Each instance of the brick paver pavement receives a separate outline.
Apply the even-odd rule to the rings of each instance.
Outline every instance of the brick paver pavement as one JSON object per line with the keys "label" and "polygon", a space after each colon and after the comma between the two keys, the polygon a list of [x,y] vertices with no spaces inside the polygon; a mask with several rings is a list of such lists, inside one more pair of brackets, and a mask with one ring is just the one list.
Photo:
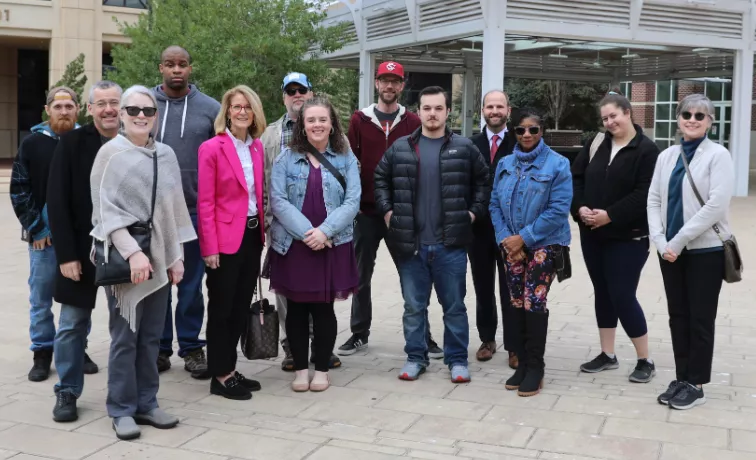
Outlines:
{"label": "brick paver pavement", "polygon": [[[654,382],[645,385],[628,383],[627,377],[636,362],[632,346],[621,331],[617,338],[621,369],[592,375],[579,373],[578,365],[600,352],[592,304],[592,289],[580,256],[579,243],[573,243],[574,279],[553,286],[546,364],[546,385],[541,395],[526,399],[504,389],[503,381],[510,375],[503,352],[486,364],[473,360],[478,343],[474,317],[474,295],[470,281],[466,303],[470,314],[471,384],[452,385],[446,367],[435,361],[419,382],[401,382],[395,377],[404,360],[401,321],[403,307],[397,277],[386,252],[380,254],[375,280],[375,317],[368,351],[344,358],[344,367],[331,373],[333,387],[324,393],[293,394],[288,386],[293,375],[281,372],[279,361],[240,361],[239,371],[261,381],[264,388],[250,401],[236,402],[209,395],[208,381],[193,380],[174,355],[174,368],[161,376],[160,405],[182,418],[179,427],[164,432],[146,426],[139,441],[117,442],[105,412],[109,336],[103,298],[96,308],[89,352],[102,369],[98,375],[87,376],[78,422],[60,425],[52,421],[54,376],[44,383],[31,383],[25,378],[31,364],[28,333],[28,256],[6,194],[0,194],[0,235],[4,263],[0,269],[3,314],[0,330],[0,459],[130,459],[209,460],[238,459],[385,460],[397,458],[437,459],[564,460],[612,459],[621,460],[743,460],[756,458],[756,312],[754,294],[756,248],[754,198],[735,200],[732,220],[748,263],[745,282],[724,288],[718,317],[713,382],[706,387],[708,403],[691,411],[677,412],[656,404],[655,397],[675,375],[662,282],[654,253],[647,264],[641,281],[640,298],[649,322],[651,350],[659,370]],[[348,337],[349,303],[338,303],[339,345]],[[443,336],[440,306],[434,301],[431,307],[431,327],[440,343]]]}

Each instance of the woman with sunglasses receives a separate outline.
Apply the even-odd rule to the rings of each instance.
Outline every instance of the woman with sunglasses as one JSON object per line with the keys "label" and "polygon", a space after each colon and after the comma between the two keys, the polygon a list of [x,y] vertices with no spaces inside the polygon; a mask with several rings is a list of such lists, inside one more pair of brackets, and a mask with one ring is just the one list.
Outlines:
{"label": "woman with sunglasses", "polygon": [[730,152],[724,147],[708,139],[707,134],[715,119],[715,107],[709,99],[700,93],[686,96],[678,105],[677,113],[678,126],[683,135],[681,144],[670,147],[659,155],[648,197],[648,218],[651,237],[658,251],[668,306],[669,320],[677,377],[657,400],[675,409],[689,409],[706,402],[702,386],[710,382],[718,301],[724,275],[724,253],[722,241],[731,237],[728,221],[728,212],[734,184],[734,169]]}
{"label": "woman with sunglasses", "polygon": [[638,383],[649,383],[655,375],[655,366],[649,355],[647,322],[642,308],[637,299],[637,290],[641,273],[649,254],[648,226],[645,208],[648,191],[659,151],[657,145],[643,133],[641,127],[633,123],[631,102],[618,92],[611,91],[599,103],[601,118],[607,133],[598,136],[579,153],[572,166],[574,190],[572,214],[579,227],[583,255],[594,289],[595,311],[602,351],[595,359],[580,366],[581,372],[594,373],[620,368],[615,352],[616,325],[620,322],[635,347],[637,363],[628,380]]}
{"label": "woman with sunglasses", "polygon": [[[112,244],[124,259],[128,260],[131,270],[131,283],[110,286],[105,290],[110,313],[109,326],[111,341],[108,369],[107,410],[117,437],[124,440],[140,437],[139,424],[147,424],[162,429],[173,428],[179,419],[159,409],[156,397],[160,385],[156,364],[171,286],[180,283],[184,273],[182,244],[196,238],[182,190],[180,170],[175,154],[169,146],[154,141],[157,101],[152,91],[142,86],[133,86],[124,92],[121,101],[121,115],[122,129],[118,136],[103,145],[96,156],[91,175],[93,237],[108,246]],[[152,231],[148,255],[144,253],[128,229],[132,224],[150,222]]]}
{"label": "woman with sunglasses", "polygon": [[215,121],[216,136],[203,143],[199,148],[198,171],[198,224],[200,239],[200,251],[207,267],[208,319],[206,331],[209,373],[211,377],[210,393],[234,400],[247,400],[262,387],[259,382],[246,378],[236,370],[237,346],[245,325],[246,315],[258,284],[265,233],[263,216],[267,195],[264,185],[266,176],[263,145],[259,138],[267,126],[261,102],[257,94],[248,87],[241,85],[228,90],[223,96],[219,113]]}
{"label": "woman with sunglasses", "polygon": [[518,396],[534,396],[543,387],[544,359],[549,313],[547,306],[547,295],[556,273],[555,260],[570,243],[569,210],[572,197],[572,184],[568,160],[552,150],[542,139],[544,129],[542,117],[533,110],[525,109],[513,120],[517,142],[513,155],[506,156],[499,162],[495,173],[490,206],[490,211],[497,241],[505,258],[506,278],[514,311],[513,318],[521,332],[517,352],[519,364],[513,376],[506,381],[507,390],[518,390]]}

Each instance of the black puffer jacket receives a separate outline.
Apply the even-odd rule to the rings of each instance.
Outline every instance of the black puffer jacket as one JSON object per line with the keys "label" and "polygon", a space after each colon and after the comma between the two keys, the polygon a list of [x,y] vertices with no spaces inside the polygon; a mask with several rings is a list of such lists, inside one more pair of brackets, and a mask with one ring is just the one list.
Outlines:
{"label": "black puffer jacket", "polygon": [[[488,182],[489,169],[478,149],[469,139],[452,133],[448,128],[440,156],[441,189],[443,219],[443,244],[448,247],[463,247],[471,243],[473,238],[471,220],[468,211],[473,213],[478,221],[487,214],[490,189]],[[386,241],[395,258],[409,258],[416,252],[418,245],[415,217],[416,196],[419,165],[417,146],[422,128],[418,128],[412,135],[399,138],[386,152],[375,171],[375,189],[376,209],[382,216],[393,210]]]}

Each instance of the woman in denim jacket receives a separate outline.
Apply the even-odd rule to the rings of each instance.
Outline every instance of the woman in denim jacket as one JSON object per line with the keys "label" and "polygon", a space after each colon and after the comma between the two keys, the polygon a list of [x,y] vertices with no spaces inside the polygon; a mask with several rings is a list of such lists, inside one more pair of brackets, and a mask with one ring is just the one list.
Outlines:
{"label": "woman in denim jacket", "polygon": [[498,243],[505,259],[506,277],[514,312],[512,317],[518,322],[521,340],[517,352],[519,365],[513,376],[506,381],[506,389],[518,391],[518,396],[534,396],[543,386],[545,347],[549,313],[546,305],[549,288],[556,274],[555,259],[570,242],[571,236],[568,219],[572,197],[572,183],[569,161],[549,148],[542,139],[544,129],[542,117],[533,110],[525,109],[514,120],[517,143],[513,155],[504,157],[497,165],[490,204],[490,212]]}
{"label": "woman in denim jacket", "polygon": [[[334,300],[343,300],[356,291],[359,281],[353,244],[353,222],[358,212],[361,195],[361,186],[357,160],[345,140],[335,110],[327,100],[317,98],[306,102],[301,109],[295,125],[290,147],[283,150],[273,164],[271,175],[271,203],[273,218],[271,229],[272,249],[270,257],[270,272],[271,290],[286,297],[288,304],[286,331],[295,364],[296,376],[291,388],[295,391],[324,391],[329,385],[328,373],[329,361],[337,336],[337,322],[334,311]],[[308,369],[309,319],[311,315],[314,329],[313,347],[315,374],[310,383]],[[335,176],[327,165],[318,160],[318,156],[328,161],[341,177]],[[312,155],[313,147],[321,155]]]}

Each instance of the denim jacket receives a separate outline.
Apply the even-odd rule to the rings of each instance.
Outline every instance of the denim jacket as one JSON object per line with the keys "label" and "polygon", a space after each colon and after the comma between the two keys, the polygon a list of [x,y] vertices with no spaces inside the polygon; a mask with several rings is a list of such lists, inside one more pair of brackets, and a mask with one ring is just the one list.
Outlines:
{"label": "denim jacket", "polygon": [[[285,255],[294,239],[303,240],[306,232],[313,228],[312,223],[301,213],[307,186],[310,165],[305,154],[293,151],[287,146],[275,160],[271,169],[271,205],[273,216],[271,227],[272,248],[280,254]],[[346,154],[334,153],[329,146],[324,155],[345,178],[347,186],[346,192],[336,179],[325,166],[321,166],[323,189],[327,218],[318,228],[331,240],[335,246],[351,242],[353,238],[353,222],[358,212],[361,195],[361,184],[357,160],[351,150]]]}
{"label": "denim jacket", "polygon": [[517,144],[514,154],[504,157],[498,164],[495,174],[489,210],[494,227],[497,245],[507,237],[518,234],[522,237],[526,247],[537,248],[552,245],[568,246],[571,240],[571,233],[568,221],[573,192],[569,160],[550,149],[542,140],[536,148],[538,154],[532,162],[524,163],[519,160],[517,154],[522,154]]}

